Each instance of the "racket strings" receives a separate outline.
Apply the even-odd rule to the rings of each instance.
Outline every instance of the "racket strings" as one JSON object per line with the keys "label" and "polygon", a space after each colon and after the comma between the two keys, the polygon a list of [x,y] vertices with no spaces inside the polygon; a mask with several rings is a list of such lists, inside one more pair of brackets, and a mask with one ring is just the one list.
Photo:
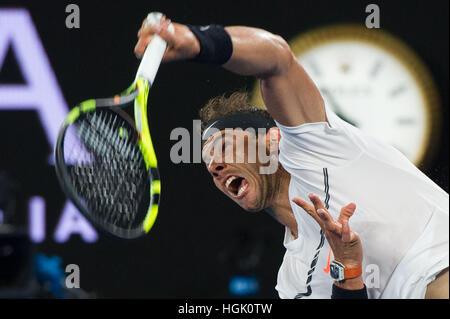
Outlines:
{"label": "racket strings", "polygon": [[[118,227],[130,229],[135,226],[137,217],[142,216],[145,205],[141,205],[144,195],[149,193],[148,178],[146,167],[139,147],[136,143],[136,136],[132,126],[114,112],[103,110],[88,114],[77,122],[77,135],[80,141],[79,146],[72,151],[77,154],[79,161],[72,168],[71,172],[73,185],[79,195],[85,202],[94,218],[110,223]],[[89,152],[91,156],[83,155],[83,148]]]}

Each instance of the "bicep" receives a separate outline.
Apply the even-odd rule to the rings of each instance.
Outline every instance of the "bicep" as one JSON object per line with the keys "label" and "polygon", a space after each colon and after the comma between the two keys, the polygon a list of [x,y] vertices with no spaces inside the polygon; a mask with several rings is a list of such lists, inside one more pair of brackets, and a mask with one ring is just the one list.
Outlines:
{"label": "bicep", "polygon": [[260,88],[262,97],[267,108],[274,119],[281,124],[287,126],[297,126],[305,123],[320,122],[327,122],[326,116],[324,102],[318,89],[312,80],[290,51],[289,62],[286,64],[285,69],[281,69],[280,72],[270,76],[260,78]]}
{"label": "bicep", "polygon": [[241,75],[253,75],[261,80],[261,93],[267,109],[274,119],[281,124],[288,126],[297,126],[305,123],[326,121],[324,103],[319,91],[309,76],[295,57],[286,41],[281,37],[261,29],[240,26],[225,27],[232,40],[233,52],[229,61],[222,66],[226,69]]}

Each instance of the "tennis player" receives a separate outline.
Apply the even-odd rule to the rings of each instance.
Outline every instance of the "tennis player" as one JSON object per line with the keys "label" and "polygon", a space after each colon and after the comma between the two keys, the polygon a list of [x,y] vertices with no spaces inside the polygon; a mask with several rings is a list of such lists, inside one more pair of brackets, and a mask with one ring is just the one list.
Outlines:
{"label": "tennis player", "polygon": [[[260,81],[260,89],[268,112],[250,106],[246,94],[237,93],[212,99],[200,112],[204,137],[203,155],[216,187],[247,211],[267,211],[285,227],[284,245],[286,252],[279,271],[276,288],[281,298],[330,298],[332,282],[352,279],[359,274],[364,277],[369,298],[449,298],[449,195],[434,183],[394,148],[366,135],[357,128],[340,119],[325,103],[319,91],[282,38],[264,30],[241,26],[222,27],[218,25],[194,26],[174,23],[175,33],[168,32],[169,19],[164,18],[158,26],[140,28],[135,53],[141,56],[153,35],[158,34],[169,43],[163,61],[188,60],[217,65],[237,74],[257,77]],[[316,221],[304,212],[306,199],[310,193],[318,194],[308,198],[316,205],[321,198],[324,206],[336,219],[336,213],[349,202],[358,203],[352,219],[352,227],[359,235],[364,245],[363,265],[347,266],[334,259],[324,233]],[[261,173],[267,165],[259,154],[256,161],[234,161],[226,158],[227,151],[247,155],[252,142],[269,153],[279,149],[279,162],[273,171]],[[251,135],[248,129],[266,128],[266,134]],[[229,144],[223,137],[227,132],[236,137]],[[226,152],[219,154],[217,144]]]}

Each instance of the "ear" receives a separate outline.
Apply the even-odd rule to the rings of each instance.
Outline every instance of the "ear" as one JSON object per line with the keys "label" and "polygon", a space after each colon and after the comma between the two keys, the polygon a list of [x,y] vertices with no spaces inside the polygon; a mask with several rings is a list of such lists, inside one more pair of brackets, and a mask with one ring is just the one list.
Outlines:
{"label": "ear", "polygon": [[275,127],[270,128],[266,135],[266,145],[270,152],[271,153],[275,152],[278,153],[279,146],[279,142],[281,138],[280,132],[279,128],[275,126]]}

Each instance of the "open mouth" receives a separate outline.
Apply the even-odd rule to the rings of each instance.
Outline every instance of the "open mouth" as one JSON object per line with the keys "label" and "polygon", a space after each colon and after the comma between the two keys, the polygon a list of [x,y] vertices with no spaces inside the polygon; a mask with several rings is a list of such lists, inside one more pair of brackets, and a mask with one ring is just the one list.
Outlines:
{"label": "open mouth", "polygon": [[245,192],[248,188],[248,183],[246,179],[242,177],[236,176],[229,176],[226,180],[224,185],[234,198],[235,197],[243,197],[245,193]]}

